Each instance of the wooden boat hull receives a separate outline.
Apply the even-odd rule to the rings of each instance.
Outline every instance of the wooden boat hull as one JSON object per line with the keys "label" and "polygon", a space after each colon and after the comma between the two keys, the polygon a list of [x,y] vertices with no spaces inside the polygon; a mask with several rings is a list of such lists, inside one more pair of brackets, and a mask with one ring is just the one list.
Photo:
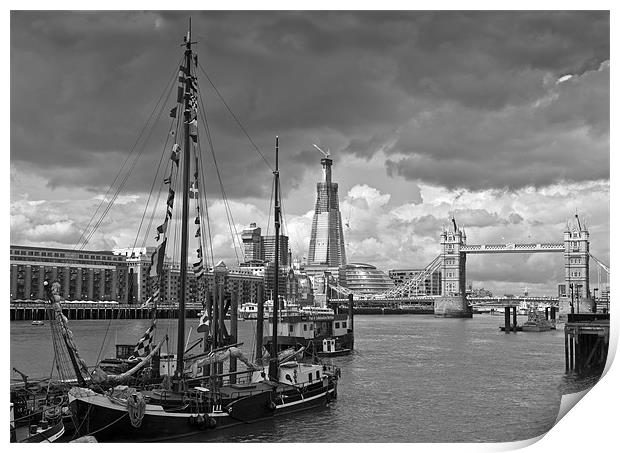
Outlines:
{"label": "wooden boat hull", "polygon": [[352,353],[352,349],[345,348],[339,350],[327,352],[328,351],[323,351],[317,352],[317,355],[323,357],[329,357],[342,356],[349,355]]}
{"label": "wooden boat hull", "polygon": [[548,331],[554,329],[555,329],[555,327],[542,325],[524,325],[522,329],[525,332],[539,332]]}
{"label": "wooden boat hull", "polygon": [[[217,411],[207,413],[167,412],[160,405],[147,404],[139,426],[134,426],[131,422],[127,407],[111,400],[106,396],[87,389],[75,388],[69,392],[69,405],[79,436],[92,435],[100,442],[118,442],[127,441],[142,442],[167,441],[196,435],[205,436],[205,431],[225,429],[238,425],[260,421],[282,414],[290,413],[328,404],[337,397],[337,380],[331,380],[324,386],[318,383],[302,393],[292,386],[285,386],[272,392],[264,392],[239,399]],[[201,420],[196,418],[201,414]]]}

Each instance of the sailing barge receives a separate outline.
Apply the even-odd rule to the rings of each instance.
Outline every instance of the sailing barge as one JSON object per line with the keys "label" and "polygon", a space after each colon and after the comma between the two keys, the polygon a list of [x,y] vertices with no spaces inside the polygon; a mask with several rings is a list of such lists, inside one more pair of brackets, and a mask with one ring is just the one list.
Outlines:
{"label": "sailing barge", "polygon": [[[185,312],[188,250],[190,167],[195,162],[193,187],[198,187],[197,92],[197,58],[192,49],[191,24],[184,41],[185,53],[179,76],[180,85],[175,109],[183,112],[183,148],[174,143],[172,155],[177,169],[182,167],[182,178],[171,174],[166,183],[178,182],[182,196],[179,316],[177,330],[176,368],[173,375],[154,387],[136,388],[125,385],[117,385],[107,390],[98,382],[122,382],[122,376],[92,376],[91,385],[74,386],[68,393],[71,412],[78,435],[93,435],[100,441],[165,441],[195,435],[210,429],[221,429],[271,418],[278,415],[326,405],[336,397],[340,370],[332,366],[302,361],[304,348],[282,350],[278,345],[278,303],[273,306],[273,332],[269,355],[259,363],[249,362],[225,334],[224,318],[226,311],[222,298],[206,298],[204,315],[201,324],[205,333],[204,352],[190,356],[185,354]],[[274,216],[276,241],[275,268],[279,267],[278,252],[281,217],[278,159],[279,145],[276,136],[274,183]],[[157,228],[163,237],[152,258],[156,275],[160,275],[159,265],[165,256],[167,223],[171,218],[172,203],[168,203],[165,223]],[[198,263],[193,264],[195,274],[203,270],[199,206],[197,206]],[[247,369],[239,372],[232,369],[232,358],[242,360]],[[224,374],[223,363],[226,359],[231,361],[231,370]],[[258,350],[262,350],[262,328],[257,333]],[[276,272],[273,299],[278,300],[278,281]],[[259,323],[262,327],[263,305],[259,302]],[[152,360],[152,351],[149,357],[142,357],[140,364]],[[172,200],[175,192],[170,188]]]}

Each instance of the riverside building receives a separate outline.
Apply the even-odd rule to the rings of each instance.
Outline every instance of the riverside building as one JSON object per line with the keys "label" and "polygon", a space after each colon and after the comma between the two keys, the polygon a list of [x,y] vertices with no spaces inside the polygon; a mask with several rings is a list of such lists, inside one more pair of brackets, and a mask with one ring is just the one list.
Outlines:
{"label": "riverside building", "polygon": [[[155,248],[149,247],[116,249],[112,251],[94,251],[10,245],[10,302],[37,301],[47,301],[43,281],[60,281],[62,299],[70,301],[113,301],[121,304],[142,305],[152,296],[153,279],[149,275],[150,257]],[[263,285],[263,277],[233,269],[226,269],[226,292],[239,298],[241,303],[258,301],[258,288]],[[157,305],[177,305],[180,286],[180,264],[166,259],[163,268],[164,272],[161,298]],[[196,279],[192,270],[188,269],[188,278],[186,290],[189,304],[201,304],[207,292],[213,290],[215,278],[212,269],[208,270],[201,279]]]}
{"label": "riverside building", "polygon": [[339,268],[339,285],[349,289],[356,294],[363,296],[370,296],[386,292],[394,287],[394,282],[384,272],[369,264],[361,263],[350,263]]}
{"label": "riverside building", "polygon": [[124,257],[116,255],[110,251],[93,251],[10,245],[10,301],[21,301],[47,300],[44,287],[44,281],[59,281],[61,285],[61,294],[65,300],[106,301],[117,301],[126,304],[128,297],[127,287],[129,272],[128,266]]}

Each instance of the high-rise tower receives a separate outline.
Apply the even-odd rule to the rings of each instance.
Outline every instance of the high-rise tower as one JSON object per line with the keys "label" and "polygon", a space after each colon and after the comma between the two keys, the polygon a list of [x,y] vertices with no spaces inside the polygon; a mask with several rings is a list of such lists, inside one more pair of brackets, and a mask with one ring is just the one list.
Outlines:
{"label": "high-rise tower", "polygon": [[338,197],[338,184],[332,182],[331,175],[332,160],[327,152],[321,160],[323,171],[324,180],[317,183],[317,197],[312,225],[309,248],[308,265],[336,267],[346,264],[343,230]]}

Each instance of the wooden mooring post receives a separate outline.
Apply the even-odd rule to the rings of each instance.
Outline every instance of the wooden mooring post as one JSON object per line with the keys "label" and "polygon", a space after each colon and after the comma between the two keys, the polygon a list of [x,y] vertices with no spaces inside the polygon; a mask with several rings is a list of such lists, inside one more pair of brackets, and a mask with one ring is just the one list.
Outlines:
{"label": "wooden mooring post", "polygon": [[505,323],[504,328],[505,333],[508,334],[510,333],[510,307],[508,306],[507,305],[504,309],[504,318],[505,316],[504,323]]}
{"label": "wooden mooring post", "polygon": [[609,314],[602,314],[588,313],[586,314],[569,314],[565,327],[565,363],[566,372],[573,372],[579,374],[590,374],[602,372],[606,362],[609,343]]}

